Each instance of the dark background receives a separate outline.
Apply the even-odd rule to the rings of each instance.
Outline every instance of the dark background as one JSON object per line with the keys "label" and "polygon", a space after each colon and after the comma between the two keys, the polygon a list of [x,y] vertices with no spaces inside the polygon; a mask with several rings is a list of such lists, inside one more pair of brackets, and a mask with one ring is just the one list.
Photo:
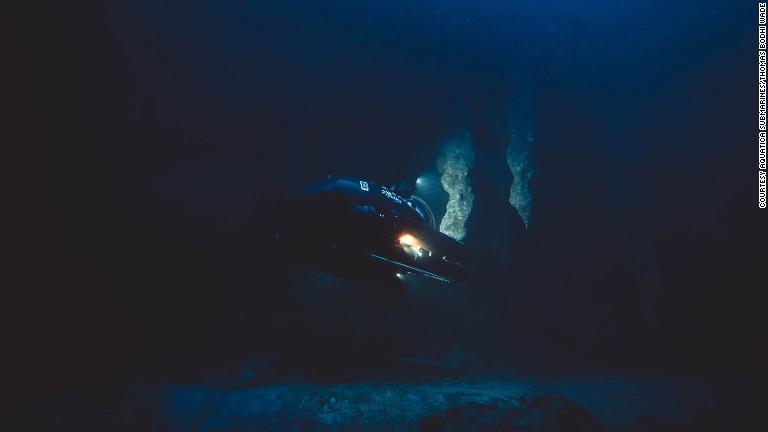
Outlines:
{"label": "dark background", "polygon": [[[756,207],[756,6],[724,2],[466,2],[462,1],[380,2],[63,2],[32,6],[12,17],[6,66],[10,122],[4,135],[9,193],[5,200],[11,281],[6,287],[4,361],[13,392],[41,394],[82,386],[156,379],[185,380],[251,355],[276,355],[284,372],[326,377],[349,373],[352,362],[360,376],[387,368],[383,358],[444,352],[458,346],[499,367],[560,375],[584,370],[617,373],[651,372],[723,382],[751,382],[763,359],[758,352],[766,256],[765,216]],[[472,299],[472,311],[407,300],[409,312],[364,327],[363,335],[338,330],[356,326],[355,317],[383,317],[388,311],[367,312],[364,283],[349,300],[305,300],[300,291],[319,277],[300,278],[265,247],[280,197],[332,172],[383,181],[435,172],[438,143],[460,130],[471,131],[478,161],[470,176],[477,197],[465,242],[485,260],[488,272],[459,289]],[[535,115],[533,218],[528,231],[507,201],[511,176],[504,162],[510,106],[522,98],[530,99]],[[315,318],[331,320],[341,314],[349,320],[316,331]]]}

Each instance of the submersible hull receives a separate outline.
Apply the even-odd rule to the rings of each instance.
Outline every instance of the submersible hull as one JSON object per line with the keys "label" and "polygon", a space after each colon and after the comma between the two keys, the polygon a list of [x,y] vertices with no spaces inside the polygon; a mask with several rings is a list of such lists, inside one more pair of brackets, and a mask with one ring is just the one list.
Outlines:
{"label": "submersible hull", "polygon": [[314,184],[299,193],[291,200],[280,235],[283,245],[287,247],[289,256],[299,262],[318,266],[329,271],[376,277],[396,277],[402,279],[419,276],[446,282],[461,281],[465,276],[467,254],[462,244],[437,230],[433,214],[424,201],[415,196],[406,194],[400,189],[361,179],[345,177],[329,177],[328,179]]}

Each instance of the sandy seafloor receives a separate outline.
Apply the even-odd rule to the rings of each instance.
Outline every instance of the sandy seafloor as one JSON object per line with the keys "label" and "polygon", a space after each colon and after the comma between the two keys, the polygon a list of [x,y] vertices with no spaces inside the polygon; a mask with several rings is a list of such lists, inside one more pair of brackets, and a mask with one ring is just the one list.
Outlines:
{"label": "sandy seafloor", "polygon": [[[567,430],[647,431],[656,430],[700,430],[712,425],[707,416],[719,410],[711,387],[692,381],[673,381],[660,377],[585,377],[576,379],[508,378],[501,380],[479,378],[468,381],[457,379],[440,379],[432,381],[363,381],[331,384],[296,381],[273,385],[248,382],[252,375],[247,372],[226,382],[199,384],[136,384],[96,402],[69,397],[51,401],[50,408],[54,426],[93,428],[147,430],[257,431],[266,430],[377,430],[381,431],[484,430],[552,431]],[[83,416],[81,411],[90,409],[91,416]]]}

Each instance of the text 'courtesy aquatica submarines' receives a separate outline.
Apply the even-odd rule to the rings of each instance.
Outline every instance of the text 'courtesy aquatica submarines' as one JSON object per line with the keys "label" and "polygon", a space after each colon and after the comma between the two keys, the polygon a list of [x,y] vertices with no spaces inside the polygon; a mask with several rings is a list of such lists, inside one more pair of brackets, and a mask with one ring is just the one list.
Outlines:
{"label": "text 'courtesy aquatica submarines'", "polygon": [[767,47],[766,24],[767,19],[766,12],[766,3],[759,3],[758,6],[758,207],[762,209],[766,209],[766,136],[768,132],[766,123],[768,120],[766,110],[766,74],[767,70],[766,51]]}
{"label": "text 'courtesy aquatica submarines'", "polygon": [[758,3],[757,8],[757,92],[758,96],[757,113],[757,206],[763,210],[766,205],[766,134],[768,133],[766,125],[767,118],[766,113],[766,56],[765,52],[768,47],[766,44],[766,3]]}

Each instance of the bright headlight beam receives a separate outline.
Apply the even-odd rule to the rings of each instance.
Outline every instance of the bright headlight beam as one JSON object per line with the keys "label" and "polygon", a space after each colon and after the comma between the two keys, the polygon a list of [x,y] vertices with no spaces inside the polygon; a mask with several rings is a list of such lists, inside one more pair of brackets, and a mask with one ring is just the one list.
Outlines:
{"label": "bright headlight beam", "polygon": [[416,247],[421,246],[419,242],[415,237],[410,234],[404,234],[399,237],[399,241],[401,245],[411,247]]}
{"label": "bright headlight beam", "polygon": [[420,258],[427,254],[431,257],[431,251],[425,248],[423,244],[414,236],[406,233],[400,236],[398,240],[400,244],[403,248],[405,252],[411,256],[416,259]]}

